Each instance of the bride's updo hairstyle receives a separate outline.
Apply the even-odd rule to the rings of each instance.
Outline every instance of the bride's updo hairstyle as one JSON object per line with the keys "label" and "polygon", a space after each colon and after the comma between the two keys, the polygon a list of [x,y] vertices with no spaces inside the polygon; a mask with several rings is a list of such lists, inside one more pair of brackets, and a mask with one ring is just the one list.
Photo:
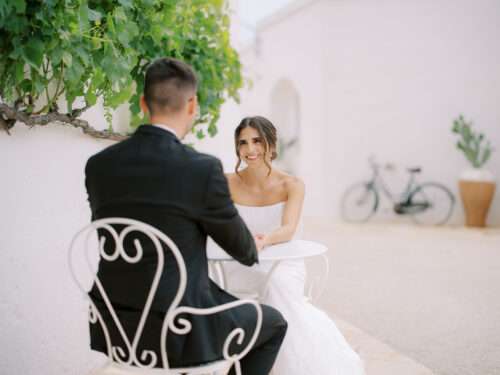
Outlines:
{"label": "bride's updo hairstyle", "polygon": [[270,174],[272,169],[267,160],[267,156],[271,153],[270,158],[272,160],[276,159],[277,155],[276,149],[277,139],[277,131],[274,125],[267,119],[261,116],[254,116],[252,117],[247,117],[242,120],[235,130],[234,136],[236,153],[238,160],[235,169],[236,174],[239,174],[239,168],[241,164],[239,140],[242,130],[248,127],[255,129],[263,140],[265,145],[265,154],[264,161],[269,170],[268,176]]}

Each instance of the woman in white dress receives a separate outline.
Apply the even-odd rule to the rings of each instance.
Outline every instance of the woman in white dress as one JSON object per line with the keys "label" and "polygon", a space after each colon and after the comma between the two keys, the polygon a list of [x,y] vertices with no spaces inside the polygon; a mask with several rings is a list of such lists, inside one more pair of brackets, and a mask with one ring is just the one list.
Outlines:
{"label": "woman in white dress", "polygon": [[[231,195],[239,212],[254,235],[258,250],[265,251],[266,246],[289,241],[299,236],[301,212],[304,198],[304,183],[298,178],[287,174],[272,167],[272,162],[276,157],[277,133],[271,122],[263,117],[258,116],[244,118],[235,131],[236,152],[239,160],[236,169],[236,173],[227,175]],[[351,348],[333,322],[326,314],[306,301],[304,297],[304,287],[306,274],[304,261],[299,260],[281,262],[270,279],[267,291],[262,302],[278,309],[288,322],[288,331],[273,369],[273,375],[364,375],[362,361]],[[225,268],[229,289],[244,292],[255,291],[262,283],[271,265],[261,260],[261,264],[248,268],[231,261]],[[238,170],[242,161],[247,165],[244,169]]]}

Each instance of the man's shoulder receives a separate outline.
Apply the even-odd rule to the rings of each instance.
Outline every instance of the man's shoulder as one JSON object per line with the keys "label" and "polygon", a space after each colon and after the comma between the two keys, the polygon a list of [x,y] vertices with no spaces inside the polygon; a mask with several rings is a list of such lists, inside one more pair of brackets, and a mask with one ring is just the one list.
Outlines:
{"label": "man's shoulder", "polygon": [[101,162],[111,157],[116,153],[124,149],[130,141],[130,138],[124,140],[106,147],[94,154],[89,157],[86,164],[86,168],[93,165],[93,164]]}
{"label": "man's shoulder", "polygon": [[[154,158],[169,159],[175,164],[193,171],[198,175],[203,175],[204,172],[209,173],[219,166],[222,171],[222,165],[219,159],[212,155],[196,151],[196,150],[189,146],[179,143],[172,144],[170,151],[175,153],[176,157],[172,160],[168,153],[162,156],[156,154]],[[107,164],[107,161],[112,162],[116,159],[117,156],[123,153],[127,153],[128,147],[133,140],[131,138],[109,146],[93,155],[87,160],[86,171],[90,170],[95,165]]]}
{"label": "man's shoulder", "polygon": [[179,165],[184,172],[186,177],[190,179],[192,183],[204,186],[211,178],[219,179],[223,178],[223,171],[222,164],[219,159],[212,155],[207,154],[196,151],[192,149],[180,158]]}
{"label": "man's shoulder", "polygon": [[207,168],[211,169],[216,165],[221,165],[220,160],[216,157],[212,155],[200,152],[199,152],[188,146],[184,146],[188,157],[186,161],[192,166],[195,167],[203,168],[203,169]]}

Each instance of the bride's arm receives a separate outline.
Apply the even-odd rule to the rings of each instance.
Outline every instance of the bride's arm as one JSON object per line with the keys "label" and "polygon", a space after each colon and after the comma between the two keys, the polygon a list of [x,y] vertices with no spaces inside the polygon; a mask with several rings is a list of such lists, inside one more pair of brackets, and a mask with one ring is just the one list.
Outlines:
{"label": "bride's arm", "polygon": [[292,239],[299,223],[304,199],[305,189],[304,183],[298,178],[293,178],[291,181],[287,182],[288,197],[284,208],[281,226],[272,232],[262,236],[262,246],[268,246],[274,244],[288,241]]}

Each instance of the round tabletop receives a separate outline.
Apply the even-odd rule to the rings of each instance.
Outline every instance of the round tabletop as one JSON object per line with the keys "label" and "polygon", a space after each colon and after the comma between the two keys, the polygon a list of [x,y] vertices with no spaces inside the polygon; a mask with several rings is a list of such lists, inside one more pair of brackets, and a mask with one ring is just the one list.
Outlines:
{"label": "round tabletop", "polygon": [[[272,261],[285,260],[302,259],[321,255],[327,252],[328,248],[324,245],[317,242],[305,240],[291,240],[291,241],[266,247],[259,252],[259,261]],[[209,261],[234,261],[236,260],[219,247],[213,240],[209,239],[207,243],[207,256]]]}

